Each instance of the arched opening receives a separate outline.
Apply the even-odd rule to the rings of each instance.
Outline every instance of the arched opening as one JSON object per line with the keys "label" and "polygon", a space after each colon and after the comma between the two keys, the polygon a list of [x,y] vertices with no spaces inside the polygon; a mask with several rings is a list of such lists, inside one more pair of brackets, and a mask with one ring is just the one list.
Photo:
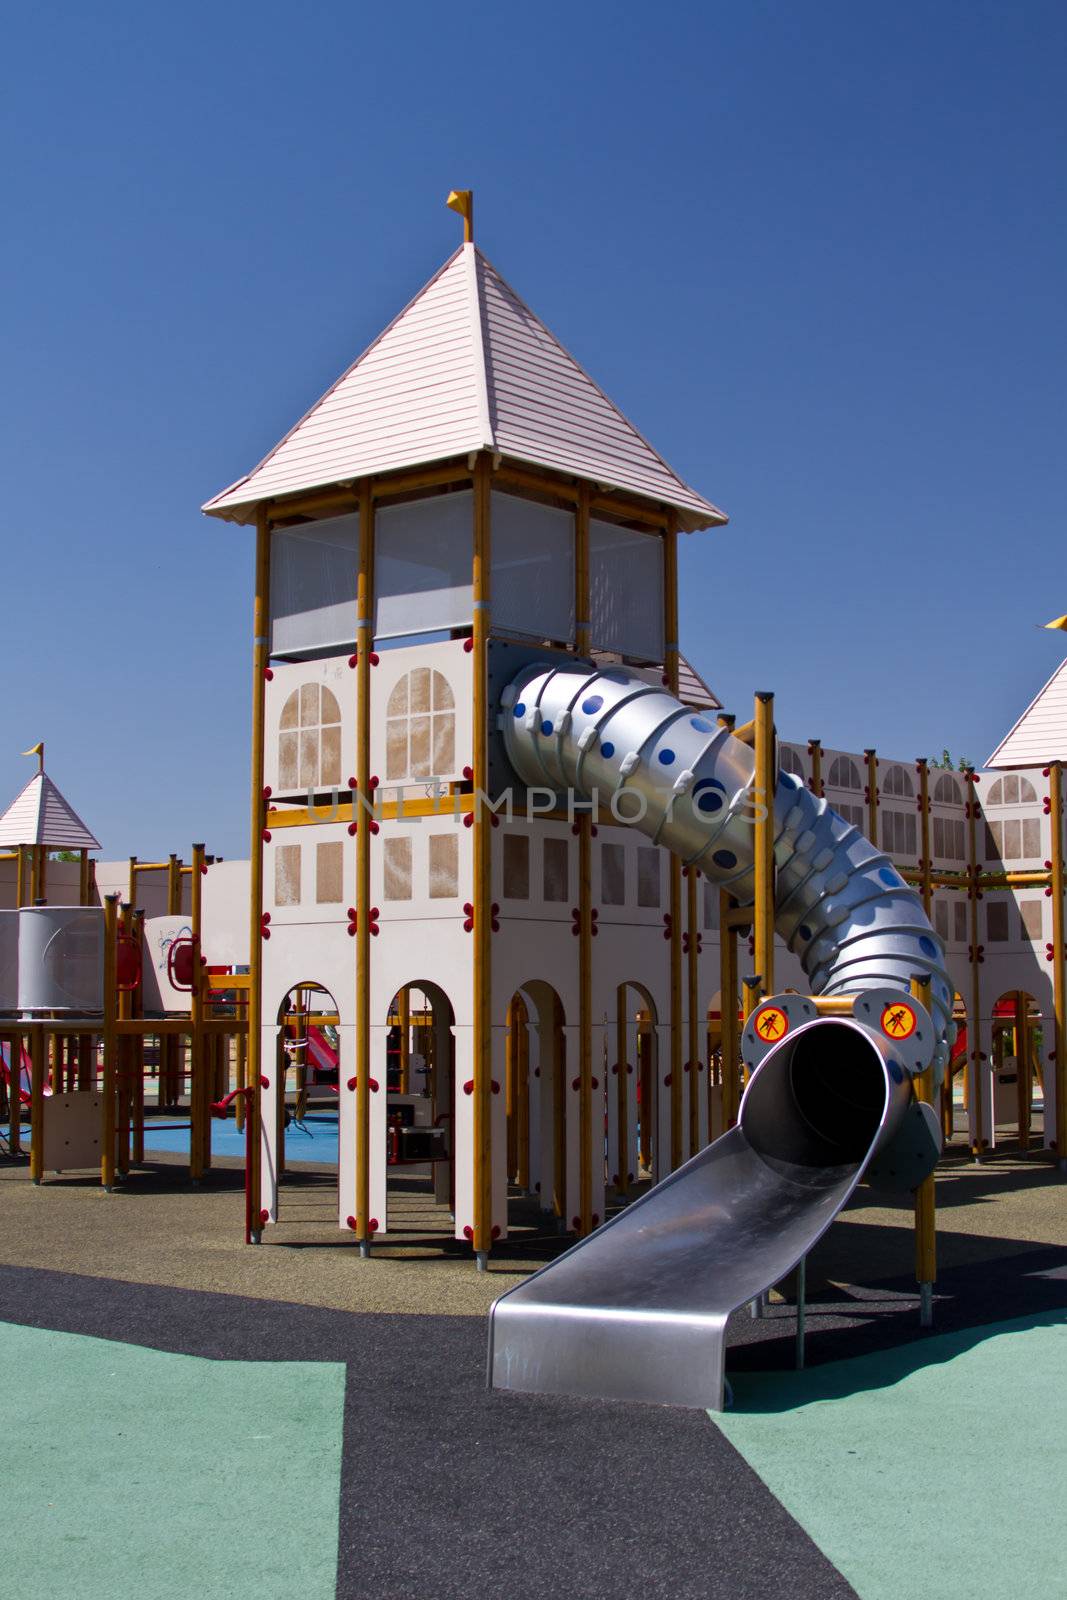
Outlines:
{"label": "arched opening", "polygon": [[287,1206],[286,1224],[298,1223],[302,1233],[307,1227],[331,1226],[336,1205],[338,1162],[340,1019],[335,999],[326,987],[311,978],[291,985],[278,1005],[274,1071],[265,1068],[271,1090],[264,1094],[263,1112],[267,1141],[266,1202],[279,1221],[279,1188],[292,1168],[290,1182],[300,1188],[299,1206]]}
{"label": "arched opening", "polygon": [[399,1203],[397,1226],[390,1222],[390,1231],[421,1230],[427,1220],[418,1214],[427,1199],[454,1212],[455,1180],[453,1157],[454,1088],[454,1010],[445,992],[430,980],[417,979],[399,989],[388,1007],[386,1045],[386,1167],[391,1209],[394,1196]]}
{"label": "arched opening", "polygon": [[541,1213],[554,1215],[560,1228],[566,1229],[569,1220],[568,1197],[576,1192],[578,1150],[568,1118],[567,1052],[564,1007],[556,990],[544,980],[534,979],[522,984],[509,1001],[507,1015],[508,1124],[508,1176],[511,1186],[536,1196]]}
{"label": "arched opening", "polygon": [[1043,1083],[1040,1064],[1042,1057],[1042,1020],[1039,1007],[1033,996],[1022,990],[1007,991],[995,1002],[992,1015],[992,1079],[994,1143],[1000,1145],[1017,1141],[1019,1150],[1024,1153],[1029,1150],[1032,1138],[1042,1136],[1044,1131]]}
{"label": "arched opening", "polygon": [[615,1138],[609,1141],[609,1177],[621,1195],[630,1194],[635,1186],[654,1178],[658,1171],[658,1012],[650,991],[641,983],[630,979],[617,987],[616,1060],[609,1080],[614,1087],[615,1111],[612,1121]]}

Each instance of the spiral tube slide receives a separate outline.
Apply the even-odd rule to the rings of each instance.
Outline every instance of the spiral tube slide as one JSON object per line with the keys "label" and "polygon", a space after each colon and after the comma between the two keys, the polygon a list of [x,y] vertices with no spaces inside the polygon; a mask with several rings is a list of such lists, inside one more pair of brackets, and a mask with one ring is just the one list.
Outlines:
{"label": "spiral tube slide", "polygon": [[[526,668],[504,692],[504,742],[511,765],[525,784],[598,799],[746,905],[754,895],[753,751],[728,731],[622,667],[595,671],[574,664],[556,668],[542,664]],[[936,1041],[932,1066],[939,1085],[949,1051],[953,990],[944,966],[943,948],[919,901],[885,855],[791,774],[780,773],[775,798],[776,930],[801,962],[813,994],[851,994],[880,985],[907,991],[914,975],[930,977]]]}
{"label": "spiral tube slide", "polygon": [[[791,1025],[780,1043],[763,1053],[743,1096],[737,1125],[563,1256],[497,1300],[490,1314],[489,1380],[493,1387],[722,1409],[727,1317],[792,1271],[830,1224],[872,1161],[899,1143],[913,1104],[911,1077],[931,1062],[939,1079],[950,1048],[952,994],[940,944],[918,901],[885,856],[791,775],[780,774],[774,804],[777,931],[801,960],[813,992],[857,995],[854,1018],[819,1018],[803,996],[781,997]],[[747,904],[754,894],[753,752],[725,730],[623,668],[599,669],[539,664],[523,670],[502,696],[505,747],[517,776],[527,785],[594,797]],[[873,1023],[888,998],[908,993],[915,974],[930,977],[932,1004],[925,1049],[909,1058]]]}

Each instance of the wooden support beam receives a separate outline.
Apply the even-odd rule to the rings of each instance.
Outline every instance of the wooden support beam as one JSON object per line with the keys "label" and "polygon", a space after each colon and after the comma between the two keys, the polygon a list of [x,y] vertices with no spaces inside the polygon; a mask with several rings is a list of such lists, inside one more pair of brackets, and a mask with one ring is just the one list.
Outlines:
{"label": "wooden support beam", "polygon": [[[263,994],[263,838],[265,824],[264,765],[266,673],[269,661],[271,525],[265,509],[257,512],[252,655],[252,735],[250,820],[249,977],[247,1016],[247,1075],[253,1089],[247,1108],[252,1124],[249,1137],[252,1240],[258,1243],[262,1226],[261,1157],[261,1105]],[[170,885],[177,871],[179,905],[181,864],[171,868]]]}
{"label": "wooden support beam", "polygon": [[[492,1123],[491,912],[491,817],[484,805],[476,808],[473,815],[473,986],[473,1076],[474,1202],[473,1247],[479,1268],[485,1268],[492,1241]],[[473,767],[475,792],[484,795],[488,786],[488,645],[491,621],[491,471],[489,458],[482,453],[477,459],[474,482],[473,621]]]}
{"label": "wooden support beam", "polygon": [[975,773],[969,770],[965,775],[967,790],[966,818],[968,831],[970,964],[970,1007],[968,1021],[968,1049],[971,1063],[970,1098],[969,1110],[973,1119],[972,1153],[976,1162],[982,1159],[986,1142],[983,1136],[985,1088],[982,1069],[984,1058],[980,1048],[981,1012],[980,942],[979,919],[980,881],[978,865],[978,825],[979,808]]}
{"label": "wooden support beam", "polygon": [[774,993],[774,852],[775,818],[774,803],[777,775],[777,764],[775,756],[774,696],[767,692],[758,692],[755,705],[755,769],[753,786],[755,911],[754,920],[754,961],[762,982],[762,994]]}
{"label": "wooden support beam", "polygon": [[[707,1098],[708,1078],[701,1057],[699,1001],[699,953],[700,941],[699,896],[700,876],[695,865],[685,869],[686,877],[687,933],[686,942],[688,1050],[687,1072],[688,1088],[688,1153],[691,1158],[700,1149],[700,1104],[702,1095]],[[710,1132],[710,1104],[708,1110],[708,1127]]]}
{"label": "wooden support beam", "polygon": [[738,959],[736,927],[731,923],[731,907],[729,895],[725,890],[720,890],[720,997],[723,1131],[727,1130],[736,1123],[739,1100]]}
{"label": "wooden support beam", "polygon": [[[922,1326],[929,1327],[933,1325],[933,1287],[937,1277],[935,1186],[934,1174],[930,1173],[915,1189],[914,1210],[916,1277],[920,1292],[920,1321]],[[914,999],[930,1013],[932,1005],[931,984],[929,977],[917,977],[912,979],[911,990]],[[917,1099],[933,1105],[933,1071],[929,1067],[915,1082]]]}
{"label": "wooden support beam", "polygon": [[[368,816],[361,814],[356,835],[356,1171],[355,1233],[361,1255],[369,1255],[372,1235],[370,1208],[370,1084],[372,1076],[371,1043],[371,948],[370,829]],[[364,479],[359,497],[359,549],[357,583],[356,775],[358,796],[371,799],[371,655],[373,651],[375,594],[374,589],[375,518],[372,482]]]}
{"label": "wooden support beam", "polygon": [[[674,1171],[684,1160],[683,1123],[684,1099],[683,1049],[684,1031],[682,970],[683,901],[680,858],[672,854],[669,860],[669,937],[670,1055],[670,1168]],[[677,520],[673,515],[663,535],[664,575],[664,674],[667,689],[677,696],[679,683],[679,626],[677,548]]]}
{"label": "wooden support beam", "polygon": [[117,973],[118,894],[108,894],[104,902],[103,1048],[102,1098],[103,1104],[101,1145],[101,1184],[107,1193],[113,1189],[115,1181],[116,1134],[116,1106],[115,1102],[117,1055],[116,1025],[118,1018]]}
{"label": "wooden support beam", "polygon": [[1055,1130],[1054,1144],[1058,1169],[1067,1173],[1067,974],[1065,968],[1063,807],[1063,787],[1062,764],[1056,760],[1049,767],[1050,790],[1049,795],[1051,829],[1054,1017]]}

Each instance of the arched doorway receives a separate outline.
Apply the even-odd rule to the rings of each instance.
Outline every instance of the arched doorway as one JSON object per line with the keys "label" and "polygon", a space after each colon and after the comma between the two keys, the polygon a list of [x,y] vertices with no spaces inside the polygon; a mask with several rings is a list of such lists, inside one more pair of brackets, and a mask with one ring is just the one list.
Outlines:
{"label": "arched doorway", "polygon": [[294,1186],[299,1182],[299,1205],[288,1207],[284,1222],[299,1224],[301,1230],[333,1223],[337,1203],[340,1052],[340,1016],[332,993],[315,979],[303,979],[288,988],[277,1007],[274,1070],[267,1069],[262,1101],[263,1200],[272,1221],[280,1222],[280,1189],[290,1168]]}
{"label": "arched doorway", "polygon": [[621,1196],[629,1195],[636,1184],[654,1177],[658,1170],[658,1012],[649,990],[638,981],[620,983],[616,991],[616,1011],[613,1059],[608,1075],[608,1180]]}
{"label": "arched doorway", "polygon": [[389,1005],[386,1020],[386,1148],[387,1188],[390,1196],[405,1197],[413,1206],[422,1196],[455,1212],[455,1176],[453,1156],[454,1092],[454,1010],[446,992],[431,980],[415,979],[400,988]]}
{"label": "arched doorway", "polygon": [[508,1156],[508,1181],[538,1196],[541,1213],[553,1215],[562,1231],[569,1227],[568,1197],[577,1195],[578,1170],[577,1119],[568,1117],[567,1049],[564,1006],[555,988],[544,980],[532,979],[517,988],[507,1008],[507,1062],[509,1075]]}
{"label": "arched doorway", "polygon": [[1033,1133],[1044,1130],[1043,1084],[1041,1080],[1042,1020],[1037,1000],[1025,990],[1013,990],[1001,995],[992,1009],[992,1117],[995,1145],[1017,1140],[1020,1152],[1028,1152]]}

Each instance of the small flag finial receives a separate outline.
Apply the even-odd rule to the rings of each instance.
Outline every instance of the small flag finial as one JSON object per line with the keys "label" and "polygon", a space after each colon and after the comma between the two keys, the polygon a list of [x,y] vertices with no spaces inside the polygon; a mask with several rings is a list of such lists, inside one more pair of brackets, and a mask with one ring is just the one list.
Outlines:
{"label": "small flag finial", "polygon": [[21,754],[28,756],[37,755],[39,763],[38,771],[43,773],[44,769],[44,742],[42,741]]}
{"label": "small flag finial", "polygon": [[1043,625],[1045,629],[1052,630],[1067,631],[1067,614],[1053,620]]}
{"label": "small flag finial", "polygon": [[446,201],[448,207],[463,217],[464,221],[464,243],[473,242],[473,190],[451,190]]}

